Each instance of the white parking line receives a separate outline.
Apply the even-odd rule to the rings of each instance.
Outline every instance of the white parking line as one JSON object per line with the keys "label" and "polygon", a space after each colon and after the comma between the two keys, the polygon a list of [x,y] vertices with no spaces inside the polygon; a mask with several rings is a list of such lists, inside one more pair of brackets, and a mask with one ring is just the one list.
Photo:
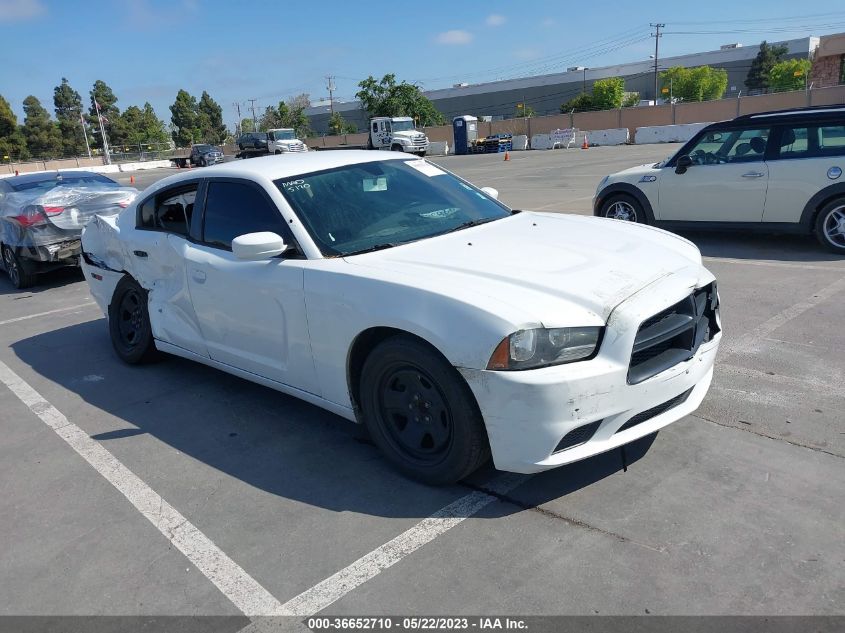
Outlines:
{"label": "white parking line", "polygon": [[821,270],[845,273],[845,267],[829,266],[812,264],[772,261],[764,261],[706,256],[702,258],[706,262],[737,264],[755,266],[774,267],[798,269],[813,270]]}
{"label": "white parking line", "polygon": [[[477,491],[458,499],[366,555],[282,605],[286,611],[295,615],[305,617],[316,614],[364,583],[497,500],[497,496]],[[500,474],[484,487],[499,495],[506,494],[529,479],[529,475]]]}
{"label": "white parking line", "polygon": [[719,351],[719,355],[722,360],[734,353],[742,351],[748,351],[753,348],[755,341],[765,339],[781,326],[813,308],[823,301],[845,291],[845,276],[817,292],[811,297],[795,304],[768,319],[758,326],[745,334],[723,343]]}
{"label": "white parking line", "polygon": [[0,321],[0,326],[49,315],[64,312],[76,310],[97,304],[92,301],[85,303],[33,314]]}
{"label": "white parking line", "polygon": [[68,419],[4,363],[0,360],[0,380],[36,415],[108,481],[177,548],[246,616],[290,615],[278,600],[222,551],[205,535],[151,488],[108,451]]}

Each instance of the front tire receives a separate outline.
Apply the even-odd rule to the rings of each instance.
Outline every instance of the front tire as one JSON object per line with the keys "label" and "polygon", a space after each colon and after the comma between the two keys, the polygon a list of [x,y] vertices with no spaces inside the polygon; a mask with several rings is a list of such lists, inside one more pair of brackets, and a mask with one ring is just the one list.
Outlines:
{"label": "front tire", "polygon": [[647,224],[647,217],[641,204],[633,197],[622,194],[612,195],[602,204],[600,211],[601,218],[602,217],[640,223]]}
{"label": "front tire", "polygon": [[8,245],[2,245],[2,251],[3,265],[12,284],[16,289],[27,289],[35,284],[36,275],[28,269],[26,265],[19,256],[15,253],[13,248]]}
{"label": "front tire", "polygon": [[395,144],[391,146],[391,150],[394,151],[402,152],[403,150],[402,146],[397,144]]}
{"label": "front tire", "polygon": [[489,447],[481,415],[471,391],[457,371],[435,351],[422,342],[409,336],[400,335],[385,340],[370,353],[362,369],[359,392],[364,421],[372,439],[394,466],[409,477],[431,485],[449,484],[463,479],[483,464],[489,457]]}
{"label": "front tire", "polygon": [[108,310],[110,335],[113,346],[119,358],[129,364],[139,364],[153,361],[159,357],[159,352],[156,350],[152,334],[148,310],[148,292],[129,276],[124,276],[117,285]]}
{"label": "front tire", "polygon": [[845,198],[839,198],[829,203],[822,208],[817,216],[815,226],[815,234],[818,241],[828,249],[841,255],[845,255]]}

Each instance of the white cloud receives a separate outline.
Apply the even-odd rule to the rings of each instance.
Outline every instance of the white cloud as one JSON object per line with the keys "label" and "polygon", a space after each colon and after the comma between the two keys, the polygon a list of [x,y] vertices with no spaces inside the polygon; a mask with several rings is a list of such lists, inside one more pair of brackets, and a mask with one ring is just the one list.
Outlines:
{"label": "white cloud", "polygon": [[9,22],[29,20],[40,16],[46,13],[46,9],[40,0],[0,0],[0,22]]}
{"label": "white cloud", "polygon": [[507,21],[505,17],[499,14],[491,14],[486,18],[485,22],[487,26],[496,27],[503,25]]}
{"label": "white cloud", "polygon": [[464,45],[470,43],[474,37],[470,32],[463,30],[450,30],[438,34],[436,38],[437,43],[448,45]]}

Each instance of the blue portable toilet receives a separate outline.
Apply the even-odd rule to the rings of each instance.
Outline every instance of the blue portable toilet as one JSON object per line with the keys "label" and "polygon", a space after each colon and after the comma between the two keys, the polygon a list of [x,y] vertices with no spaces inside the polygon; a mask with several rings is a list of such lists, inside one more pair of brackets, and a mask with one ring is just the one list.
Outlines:
{"label": "blue portable toilet", "polygon": [[477,138],[477,118],[470,115],[461,115],[453,118],[454,153],[458,155],[464,155],[468,153],[468,148]]}

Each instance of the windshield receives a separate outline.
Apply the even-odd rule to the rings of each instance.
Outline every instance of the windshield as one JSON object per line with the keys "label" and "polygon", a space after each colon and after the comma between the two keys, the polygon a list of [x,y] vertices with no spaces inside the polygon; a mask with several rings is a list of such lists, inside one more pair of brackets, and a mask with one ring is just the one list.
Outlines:
{"label": "windshield", "polygon": [[296,138],[293,130],[277,130],[269,133],[272,140],[293,140]]}
{"label": "windshield", "polygon": [[60,178],[53,178],[16,184],[9,183],[15,191],[25,191],[37,189],[44,191],[48,191],[58,186],[70,186],[94,184],[104,184],[118,186],[118,183],[106,177],[95,174],[88,174],[86,175],[64,176]]}
{"label": "windshield", "polygon": [[475,224],[500,219],[511,215],[508,208],[451,174],[426,161],[418,160],[386,160],[346,166],[287,179],[274,181],[325,256],[342,256],[423,239]]}
{"label": "windshield", "polygon": [[415,130],[413,122],[408,120],[404,121],[391,121],[393,132],[402,131],[411,131]]}
{"label": "windshield", "polygon": [[198,145],[194,148],[199,152],[206,152],[211,151],[215,148],[209,145]]}

